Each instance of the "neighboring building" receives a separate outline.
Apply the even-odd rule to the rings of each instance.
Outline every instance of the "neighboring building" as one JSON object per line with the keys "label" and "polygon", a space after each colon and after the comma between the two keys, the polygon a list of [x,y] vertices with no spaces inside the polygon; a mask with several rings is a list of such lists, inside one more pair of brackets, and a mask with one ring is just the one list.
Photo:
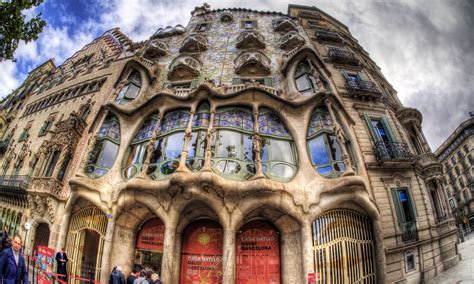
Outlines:
{"label": "neighboring building", "polygon": [[474,112],[471,112],[469,119],[460,124],[457,128],[435,152],[443,166],[445,191],[449,200],[450,207],[456,219],[457,224],[461,229],[474,228],[474,184],[473,180],[474,156]]}
{"label": "neighboring building", "polygon": [[[19,139],[9,145],[0,163],[4,170],[0,185],[1,205],[5,212],[15,212],[15,224],[33,223],[25,248],[31,251],[38,245],[66,246],[71,274],[95,278],[105,283],[112,266],[121,265],[127,273],[135,263],[150,266],[160,273],[165,283],[255,283],[306,283],[311,277],[327,283],[364,281],[369,283],[420,282],[431,278],[460,261],[456,248],[456,228],[441,185],[442,167],[430,150],[421,130],[422,115],[418,110],[402,106],[394,89],[344,25],[317,8],[291,5],[287,14],[234,8],[214,10],[204,5],[194,9],[189,25],[161,28],[145,42],[134,43],[117,29],[109,31],[82,49],[56,69],[44,83],[33,91],[6,132]],[[2,223],[10,226],[13,215],[3,214]]]}

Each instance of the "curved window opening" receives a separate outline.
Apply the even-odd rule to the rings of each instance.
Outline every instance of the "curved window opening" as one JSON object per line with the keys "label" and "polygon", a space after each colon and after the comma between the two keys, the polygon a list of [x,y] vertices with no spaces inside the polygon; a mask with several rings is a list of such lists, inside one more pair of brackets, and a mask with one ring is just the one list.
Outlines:
{"label": "curved window opening", "polygon": [[261,154],[262,168],[263,173],[270,178],[280,180],[290,180],[295,174],[297,169],[296,162],[296,150],[291,135],[279,117],[271,110],[264,108],[259,111],[258,122],[259,130],[262,140]]}
{"label": "curved window opening", "polygon": [[205,102],[200,104],[193,118],[192,125],[192,135],[190,140],[188,144],[186,165],[190,170],[195,171],[199,171],[204,165],[205,156],[205,152],[207,145],[206,135],[210,122],[210,108],[209,103]]}
{"label": "curved window opening", "polygon": [[253,154],[253,116],[251,110],[244,108],[224,108],[216,112],[214,122],[214,126],[216,130],[216,137],[212,148],[213,154],[212,162],[214,171],[224,175],[232,179],[246,179],[254,175],[256,171]]}
{"label": "curved window opening", "polygon": [[139,72],[135,70],[128,77],[127,81],[122,89],[116,99],[116,103],[121,104],[125,104],[135,99],[138,95],[141,88],[141,76]]}
{"label": "curved window opening", "polygon": [[345,171],[345,166],[342,158],[341,147],[338,142],[334,133],[333,122],[329,113],[326,107],[318,107],[311,117],[307,135],[307,145],[312,164],[316,171],[323,176],[328,178],[337,177]]}
{"label": "curved window opening", "polygon": [[327,90],[329,89],[327,83],[321,79],[313,65],[311,64],[310,60],[306,58],[298,63],[296,69],[294,78],[295,82],[296,88],[303,96],[312,96],[317,92],[325,89]]}
{"label": "curved window opening", "polygon": [[149,175],[154,179],[163,179],[175,172],[179,165],[179,162],[183,148],[185,133],[190,116],[189,110],[177,110],[168,113],[164,116],[161,122],[159,135],[154,145],[153,151],[151,155],[150,164],[147,173]]}
{"label": "curved window opening", "polygon": [[132,178],[142,171],[144,162],[146,158],[148,146],[157,126],[158,114],[154,113],[145,120],[143,124],[135,135],[129,147],[126,157],[128,157],[124,161],[124,165],[122,170],[124,177],[128,179]]}
{"label": "curved window opening", "polygon": [[115,161],[119,149],[120,141],[120,128],[118,119],[113,115],[109,115],[104,121],[97,135],[96,141],[88,159],[85,169],[85,173],[92,178],[97,178],[103,176],[109,171]]}

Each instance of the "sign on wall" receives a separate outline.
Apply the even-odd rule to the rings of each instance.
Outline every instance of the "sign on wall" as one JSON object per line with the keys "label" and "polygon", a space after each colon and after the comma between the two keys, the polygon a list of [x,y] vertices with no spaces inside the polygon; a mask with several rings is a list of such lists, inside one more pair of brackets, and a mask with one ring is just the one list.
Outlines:
{"label": "sign on wall", "polygon": [[37,261],[41,267],[41,271],[38,275],[38,284],[51,284],[52,282],[50,276],[51,273],[53,273],[53,264],[55,252],[54,249],[48,247],[42,246],[38,246]]}
{"label": "sign on wall", "polygon": [[138,234],[136,248],[139,249],[158,251],[163,251],[164,236],[165,226],[161,219],[157,218],[153,218],[146,222],[142,227]]}

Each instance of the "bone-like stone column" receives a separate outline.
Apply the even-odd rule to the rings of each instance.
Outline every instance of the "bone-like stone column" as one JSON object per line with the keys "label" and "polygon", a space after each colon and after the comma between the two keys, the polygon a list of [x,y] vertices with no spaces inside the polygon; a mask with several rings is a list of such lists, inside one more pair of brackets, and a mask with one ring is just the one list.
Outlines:
{"label": "bone-like stone column", "polygon": [[101,274],[100,278],[101,282],[105,282],[108,278],[111,271],[110,267],[111,259],[112,245],[114,229],[115,229],[115,220],[112,218],[108,219],[108,220],[105,237],[104,238],[104,242],[102,252],[98,252],[98,253],[102,253]]}
{"label": "bone-like stone column", "polygon": [[231,229],[225,229],[223,238],[223,250],[222,271],[223,275],[222,279],[223,283],[231,284],[235,283],[235,277],[236,255],[236,234],[235,230]]}

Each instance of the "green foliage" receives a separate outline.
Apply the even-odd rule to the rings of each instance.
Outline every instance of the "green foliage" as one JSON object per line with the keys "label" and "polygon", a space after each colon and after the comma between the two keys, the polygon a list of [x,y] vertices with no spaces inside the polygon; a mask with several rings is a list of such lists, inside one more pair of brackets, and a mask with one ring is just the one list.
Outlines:
{"label": "green foliage", "polygon": [[25,21],[25,16],[21,14],[23,10],[27,10],[42,3],[45,0],[13,0],[0,3],[0,62],[4,60],[10,60],[14,59],[13,55],[18,46],[19,42],[22,40],[26,42],[29,42],[33,40],[37,40],[46,23],[41,17],[41,13],[37,15],[29,21]]}

